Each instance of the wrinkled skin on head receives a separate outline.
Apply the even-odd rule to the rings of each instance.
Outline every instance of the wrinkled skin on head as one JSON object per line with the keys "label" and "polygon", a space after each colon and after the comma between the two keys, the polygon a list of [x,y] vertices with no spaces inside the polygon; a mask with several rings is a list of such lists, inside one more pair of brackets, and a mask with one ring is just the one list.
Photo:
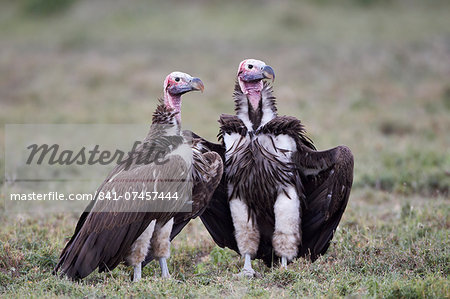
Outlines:
{"label": "wrinkled skin on head", "polygon": [[203,92],[204,88],[203,82],[199,78],[193,77],[188,74],[181,72],[176,71],[171,73],[165,78],[164,85],[164,104],[177,112],[177,119],[180,123],[181,119],[180,113],[181,111],[181,96],[186,93],[192,91],[199,91]]}
{"label": "wrinkled skin on head", "polygon": [[254,59],[246,59],[241,62],[239,66],[237,75],[238,81],[242,91],[247,97],[254,110],[258,109],[259,102],[261,98],[261,91],[263,87],[263,79],[269,79],[274,81],[275,75],[273,69],[262,61]]}

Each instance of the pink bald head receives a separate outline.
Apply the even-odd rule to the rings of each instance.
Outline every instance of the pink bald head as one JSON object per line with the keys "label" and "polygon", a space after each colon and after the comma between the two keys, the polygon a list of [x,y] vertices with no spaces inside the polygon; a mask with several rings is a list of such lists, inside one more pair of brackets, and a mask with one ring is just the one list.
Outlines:
{"label": "pink bald head", "polygon": [[258,108],[259,102],[261,99],[261,91],[263,87],[262,79],[271,79],[272,81],[275,79],[275,75],[273,69],[262,61],[254,59],[247,59],[242,61],[239,65],[237,76],[239,84],[243,93],[247,96],[252,106],[255,110]]}
{"label": "pink bald head", "polygon": [[203,92],[204,86],[202,82],[199,78],[193,77],[188,74],[181,72],[172,72],[165,78],[164,83],[164,102],[166,106],[171,108],[178,112],[179,112],[176,117],[179,122],[182,120],[180,115],[181,109],[181,96],[185,93],[196,90]]}

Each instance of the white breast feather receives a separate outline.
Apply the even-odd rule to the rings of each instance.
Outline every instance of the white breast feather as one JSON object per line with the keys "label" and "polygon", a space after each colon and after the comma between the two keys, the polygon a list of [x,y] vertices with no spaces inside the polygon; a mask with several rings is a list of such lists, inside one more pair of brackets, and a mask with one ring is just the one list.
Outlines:
{"label": "white breast feather", "polygon": [[229,134],[225,133],[224,136],[224,140],[226,151],[226,158],[227,160],[229,156],[233,154],[233,152],[239,145],[241,141],[242,136],[241,135],[237,133],[233,133]]}
{"label": "white breast feather", "polygon": [[276,156],[282,161],[286,161],[286,162],[290,161],[291,155],[296,149],[296,145],[294,140],[292,137],[282,134],[284,135],[276,135],[278,136],[270,135],[262,135],[258,136],[258,140],[261,145],[268,151],[272,154]]}
{"label": "white breast feather", "polygon": [[237,115],[242,121],[246,127],[247,127],[248,131],[253,131],[253,125],[248,116],[248,109],[247,105],[242,105],[242,107],[238,114]]}

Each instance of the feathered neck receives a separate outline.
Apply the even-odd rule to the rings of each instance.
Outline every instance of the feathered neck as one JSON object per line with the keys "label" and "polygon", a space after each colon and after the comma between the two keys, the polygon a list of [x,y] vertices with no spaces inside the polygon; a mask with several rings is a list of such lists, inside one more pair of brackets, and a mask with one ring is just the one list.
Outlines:
{"label": "feathered neck", "polygon": [[256,109],[251,104],[248,96],[243,93],[241,89],[240,85],[238,81],[236,81],[235,88],[233,96],[235,101],[235,110],[236,114],[244,123],[249,131],[255,131],[277,116],[276,99],[273,95],[273,91],[272,86],[268,83],[264,81],[263,87],[260,93],[260,99],[258,105]]}
{"label": "feathered neck", "polygon": [[159,104],[153,114],[152,121],[152,128],[159,131],[159,130],[163,131],[167,134],[172,135],[180,135],[180,123],[178,118],[179,112],[175,109],[166,105],[163,99],[159,99]]}

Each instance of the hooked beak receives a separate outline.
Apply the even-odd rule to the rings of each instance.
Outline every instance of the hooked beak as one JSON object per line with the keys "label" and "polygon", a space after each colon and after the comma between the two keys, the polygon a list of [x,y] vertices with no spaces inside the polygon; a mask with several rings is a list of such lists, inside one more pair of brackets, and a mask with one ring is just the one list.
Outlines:
{"label": "hooked beak", "polygon": [[204,89],[204,85],[202,81],[198,78],[194,77],[191,81],[190,84],[193,90],[201,91],[203,94]]}
{"label": "hooked beak", "polygon": [[265,79],[269,79],[272,80],[273,83],[275,79],[275,74],[273,69],[270,66],[266,65],[263,69],[262,73]]}
{"label": "hooked beak", "polygon": [[272,83],[274,81],[275,77],[274,71],[270,66],[266,65],[260,71],[248,73],[246,72],[240,75],[240,77],[242,81],[247,82],[258,81],[264,79],[268,79],[272,80]]}
{"label": "hooked beak", "polygon": [[169,87],[168,91],[173,95],[181,95],[191,91],[196,90],[203,92],[204,88],[203,82],[198,78],[194,77],[190,81],[185,83],[181,85],[176,85]]}

